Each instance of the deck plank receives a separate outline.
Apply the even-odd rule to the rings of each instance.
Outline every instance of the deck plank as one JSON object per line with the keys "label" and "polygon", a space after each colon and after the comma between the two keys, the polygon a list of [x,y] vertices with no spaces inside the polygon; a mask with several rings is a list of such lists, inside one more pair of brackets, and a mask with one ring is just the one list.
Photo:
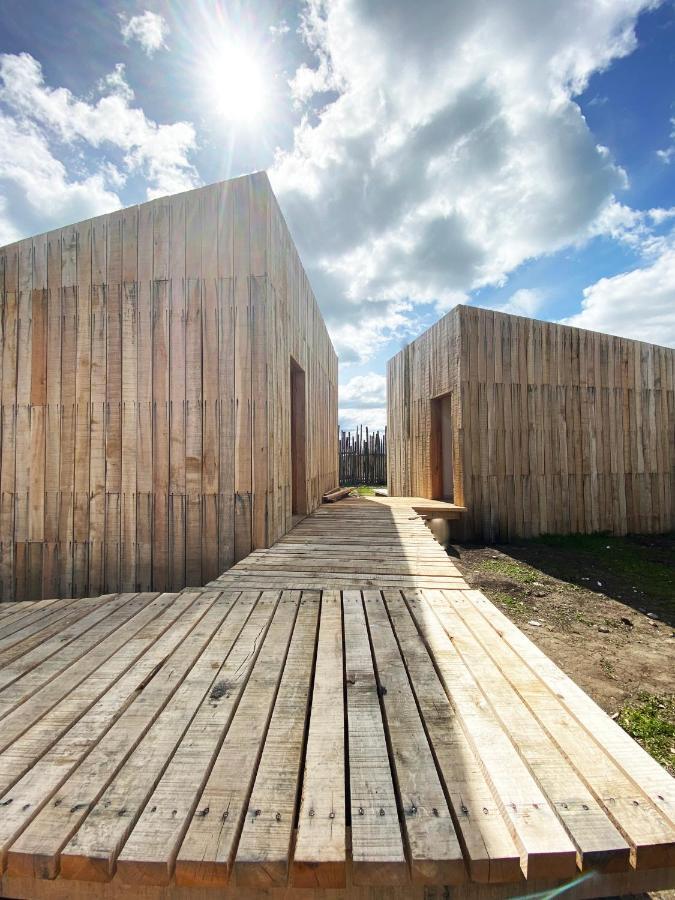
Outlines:
{"label": "deck plank", "polygon": [[[60,851],[70,839],[111,780],[176,691],[221,622],[230,606],[216,604],[218,594],[204,591],[191,605],[188,613],[184,613],[170,639],[179,635],[178,644],[162,657],[131,697],[131,702],[118,709],[114,723],[61,786],[56,795],[37,815],[11,847],[8,854],[8,868],[15,874],[32,875],[39,878],[54,878],[58,874]],[[63,744],[68,748],[67,736]]]}
{"label": "deck plank", "polygon": [[0,602],[0,629],[3,629],[12,622],[16,622],[20,619],[27,619],[31,612],[35,610],[43,610],[54,604],[64,602],[58,598],[50,598],[39,601],[20,601]]}
{"label": "deck plank", "polygon": [[451,885],[463,882],[466,876],[463,858],[451,816],[395,637],[380,592],[363,591],[363,595],[378,688],[385,716],[385,727],[391,747],[393,771],[402,814],[413,882]]}
{"label": "deck plank", "polygon": [[[77,690],[67,697],[39,721],[34,735],[26,734],[29,740],[23,753],[19,742],[11,747],[12,754],[0,754],[0,771],[7,786],[13,784],[10,790],[1,789],[0,796],[4,814],[0,819],[0,871],[4,867],[9,846],[44,806],[115,721],[120,712],[137,697],[138,691],[191,627],[190,609],[198,594],[183,594],[174,601],[163,595],[155,599],[144,611],[146,621],[110,661],[101,667],[93,684],[84,683],[88,704],[82,703]],[[35,757],[24,758],[34,748]],[[99,690],[91,700],[94,686]]]}
{"label": "deck plank", "polygon": [[[495,897],[549,890],[581,870],[594,878],[575,887],[578,896],[675,883],[675,782],[479,592],[471,589],[415,510],[350,497],[308,515],[272,547],[255,551],[204,587],[175,594],[123,594],[0,608],[0,868],[3,892],[44,898],[174,896],[189,900],[220,889],[226,896],[343,896],[437,896],[450,885],[458,897]],[[213,549],[189,551],[207,575]]]}
{"label": "deck plank", "polygon": [[352,828],[352,878],[356,885],[394,885],[408,882],[408,868],[404,852],[395,794],[361,594],[357,591],[346,591],[343,596],[346,686],[347,697],[350,804]]}
{"label": "deck plank", "polygon": [[521,854],[521,867],[526,878],[553,875],[570,878],[576,871],[576,851],[549,805],[548,801],[534,780],[486,703],[479,686],[464,665],[452,642],[430,609],[413,593],[406,591],[404,595],[412,615],[434,659],[446,692],[481,763],[485,775],[495,794]]}
{"label": "deck plank", "polygon": [[[452,604],[453,611],[457,612],[480,642],[483,657],[494,661],[510,682],[513,696],[521,698],[540,722],[563,757],[573,768],[605,815],[623,835],[620,851],[618,844],[612,851],[612,833],[599,822],[586,824],[587,840],[592,848],[587,863],[598,870],[619,870],[628,867],[620,862],[625,856],[625,843],[630,844],[632,865],[636,868],[658,868],[669,864],[675,857],[675,830],[648,798],[621,770],[596,742],[586,740],[586,734],[579,724],[569,716],[552,693],[534,676],[523,662],[502,642],[494,641],[492,628],[461,593]],[[574,780],[565,776],[567,792]],[[553,791],[547,791],[549,797],[553,798]]]}
{"label": "deck plank", "polygon": [[221,746],[199,800],[198,809],[194,811],[176,860],[175,878],[178,885],[226,885],[229,881],[237,842],[256,770],[289,650],[297,633],[296,645],[302,646],[311,636],[316,624],[316,604],[309,601],[299,607],[300,595],[296,592],[284,592],[226,737]]}
{"label": "deck plank", "polygon": [[481,613],[492,626],[498,639],[507,643],[554,694],[577,723],[582,726],[589,739],[599,742],[604,750],[640,788],[671,823],[675,824],[675,780],[638,744],[591,699],[572,679],[563,672],[505,616],[478,591],[467,590],[462,593]]}
{"label": "deck plank", "polygon": [[39,639],[42,632],[56,625],[72,613],[73,609],[77,610],[80,601],[70,599],[51,607],[45,611],[36,611],[27,617],[28,621],[22,619],[3,628],[0,634],[0,652],[2,660],[6,659],[10,648],[37,635]]}
{"label": "deck plank", "polygon": [[127,611],[130,618],[139,606],[131,604],[136,594],[120,594],[109,598],[106,602],[98,604],[93,597],[91,604],[82,606],[82,616],[71,626],[0,669],[0,718],[17,705],[23,702],[42,686],[58,675],[114,630],[120,622],[112,618],[113,613],[129,604]]}
{"label": "deck plank", "polygon": [[127,885],[166,885],[171,881],[178,852],[222,744],[267,634],[280,597],[278,591],[261,595],[220,673],[217,695],[211,696],[200,707],[133,829],[117,860],[117,875]]}
{"label": "deck plank", "polygon": [[114,874],[116,858],[200,705],[204,703],[220,677],[220,672],[244,626],[255,601],[250,599],[238,602],[239,594],[234,592],[217,598],[217,606],[225,617],[176,692],[131,755],[117,773],[78,830],[61,853],[61,875],[66,878],[90,881],[108,881]]}
{"label": "deck plank", "polygon": [[342,610],[340,593],[336,591],[324,591],[322,598],[319,637],[307,743],[297,835],[292,865],[291,880],[294,887],[307,888],[343,888],[346,884],[345,758]]}
{"label": "deck plank", "polygon": [[384,591],[386,603],[437,762],[440,774],[444,782],[472,880],[485,883],[521,880],[520,857],[472,748],[447,697],[425,646],[399,591]]}
{"label": "deck plank", "polygon": [[583,871],[590,869],[621,871],[629,867],[628,846],[608,817],[605,811],[578,775],[566,756],[562,754],[531,710],[531,705],[514,691],[507,679],[507,671],[493,662],[464,623],[454,605],[446,598],[450,595],[425,592],[423,602],[433,610],[467,668],[483,691],[485,699],[535,780],[546,796],[552,808],[576,847],[579,868]]}
{"label": "deck plank", "polygon": [[320,593],[303,593],[299,612],[268,731],[247,809],[234,864],[234,877],[238,885],[253,887],[284,886],[287,882],[301,766],[319,616]]}
{"label": "deck plank", "polygon": [[[168,607],[173,607],[177,595],[138,594],[138,609],[131,618],[125,615],[125,607],[113,614],[118,619],[118,628],[59,676],[50,681],[34,694],[29,705],[16,708],[4,718],[0,735],[0,791],[7,787],[7,748],[32,728],[39,726],[46,740],[58,737],[55,728],[65,729],[78,719],[82,714],[135,659],[129,656],[131,641]],[[30,746],[33,759],[38,758],[42,751],[29,734],[26,746]],[[186,603],[183,599],[176,609],[174,618],[169,614],[167,625],[185,608]],[[14,745],[11,756],[29,763]],[[131,649],[137,649],[133,643]]]}

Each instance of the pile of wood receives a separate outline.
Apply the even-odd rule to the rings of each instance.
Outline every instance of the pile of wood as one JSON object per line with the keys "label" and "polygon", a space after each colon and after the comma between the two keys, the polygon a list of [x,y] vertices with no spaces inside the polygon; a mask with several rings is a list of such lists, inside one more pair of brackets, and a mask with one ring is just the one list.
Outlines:
{"label": "pile of wood", "polygon": [[324,503],[332,503],[343,499],[351,494],[353,488],[345,487],[333,489],[325,493],[322,498]]}

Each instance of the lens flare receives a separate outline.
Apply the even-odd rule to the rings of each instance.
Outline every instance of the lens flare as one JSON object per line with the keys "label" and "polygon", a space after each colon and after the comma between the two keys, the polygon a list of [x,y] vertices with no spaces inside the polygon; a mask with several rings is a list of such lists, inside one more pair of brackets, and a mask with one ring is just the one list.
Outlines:
{"label": "lens flare", "polygon": [[266,80],[261,66],[252,48],[241,45],[225,45],[214,51],[211,58],[206,61],[204,77],[210,102],[216,114],[231,122],[251,123],[264,112],[266,97]]}

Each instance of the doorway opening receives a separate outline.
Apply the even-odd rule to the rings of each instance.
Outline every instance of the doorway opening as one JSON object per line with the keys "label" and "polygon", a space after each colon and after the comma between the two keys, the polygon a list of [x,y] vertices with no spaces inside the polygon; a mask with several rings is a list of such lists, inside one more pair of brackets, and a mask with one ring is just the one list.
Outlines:
{"label": "doorway opening", "polygon": [[431,429],[430,452],[431,482],[431,499],[442,500],[448,502],[454,502],[453,456],[452,445],[452,430],[451,393],[447,393],[431,400]]}
{"label": "doorway opening", "polygon": [[291,472],[292,516],[302,517],[307,514],[306,442],[306,401],[305,372],[292,357],[290,363],[291,423]]}

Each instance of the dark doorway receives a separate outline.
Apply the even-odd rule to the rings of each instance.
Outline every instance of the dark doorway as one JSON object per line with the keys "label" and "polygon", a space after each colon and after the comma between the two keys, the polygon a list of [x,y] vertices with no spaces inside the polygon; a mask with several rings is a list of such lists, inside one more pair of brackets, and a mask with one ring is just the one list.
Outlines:
{"label": "dark doorway", "polygon": [[454,496],[452,434],[451,393],[447,393],[431,400],[431,433],[430,448],[431,482],[432,499],[444,500],[453,503]]}
{"label": "dark doorway", "polygon": [[292,495],[292,516],[298,516],[307,515],[306,439],[306,399],[305,372],[291,357],[290,366],[291,417],[291,473]]}

